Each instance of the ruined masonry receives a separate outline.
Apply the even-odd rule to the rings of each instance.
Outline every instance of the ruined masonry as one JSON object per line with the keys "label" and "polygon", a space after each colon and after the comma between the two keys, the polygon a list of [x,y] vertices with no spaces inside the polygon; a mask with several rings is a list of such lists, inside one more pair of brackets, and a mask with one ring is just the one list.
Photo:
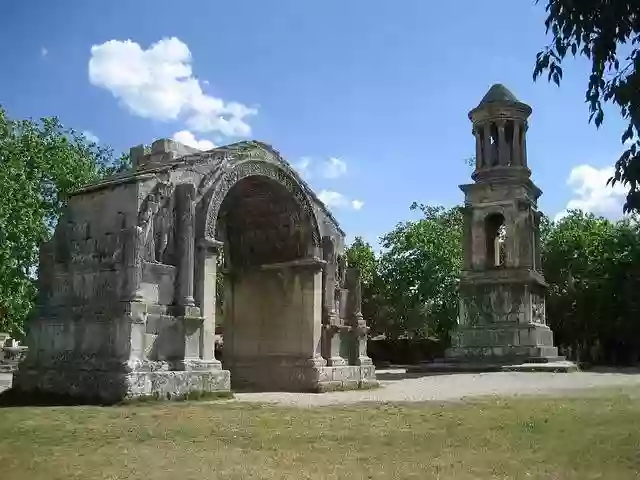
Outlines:
{"label": "ruined masonry", "polygon": [[[203,153],[169,140],[157,140],[147,152],[141,145],[130,150],[134,170],[80,190],[71,197],[51,241],[41,247],[37,317],[29,324],[28,353],[14,374],[13,387],[21,392],[61,394],[107,402],[147,395],[176,398],[194,391],[212,392],[240,388],[315,392],[376,386],[375,370],[366,352],[368,326],[362,317],[359,272],[345,265],[344,233],[328,210],[283,158],[272,148],[260,142],[242,142]],[[217,271],[224,272],[224,368],[214,355]]]}
{"label": "ruined masonry", "polygon": [[448,361],[473,364],[511,365],[557,363],[563,360],[553,342],[553,334],[545,320],[545,295],[547,287],[541,269],[540,240],[540,213],[537,208],[537,201],[542,192],[530,179],[531,173],[527,163],[526,135],[531,108],[518,100],[503,85],[494,85],[476,108],[469,113],[476,145],[476,164],[472,177],[474,183],[460,186],[465,195],[463,248],[464,256],[460,287],[459,325],[453,337],[453,345],[446,355]]}

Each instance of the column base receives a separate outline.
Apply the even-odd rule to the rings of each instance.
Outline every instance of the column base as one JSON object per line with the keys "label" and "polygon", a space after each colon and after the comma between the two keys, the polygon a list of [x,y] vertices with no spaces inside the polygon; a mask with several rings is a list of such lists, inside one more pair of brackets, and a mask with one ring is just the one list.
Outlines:
{"label": "column base", "polygon": [[328,391],[373,388],[378,386],[373,365],[359,366],[354,365],[334,366],[328,366],[323,358],[306,359],[290,356],[265,356],[252,358],[240,358],[225,360],[225,364],[231,372],[232,386],[234,390],[255,391],[278,391],[319,393]]}
{"label": "column base", "polygon": [[169,362],[134,362],[133,366],[126,362],[118,362],[111,364],[104,364],[105,368],[94,368],[74,362],[70,362],[65,365],[57,365],[55,369],[42,365],[21,365],[13,376],[13,391],[37,402],[39,398],[53,397],[80,404],[112,404],[141,397],[153,397],[159,399],[180,399],[196,392],[230,392],[230,372],[214,365],[199,365],[200,369],[171,370],[176,366]]}

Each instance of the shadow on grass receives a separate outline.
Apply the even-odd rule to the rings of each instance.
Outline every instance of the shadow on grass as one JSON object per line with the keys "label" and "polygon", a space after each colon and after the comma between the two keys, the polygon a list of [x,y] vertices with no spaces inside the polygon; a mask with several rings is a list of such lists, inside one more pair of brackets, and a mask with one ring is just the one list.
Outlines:
{"label": "shadow on grass", "polygon": [[435,372],[423,371],[417,372],[397,371],[393,371],[378,370],[376,373],[376,379],[380,381],[399,381],[409,379],[414,379],[418,378],[435,376],[448,375],[459,373],[460,372]]}
{"label": "shadow on grass", "polygon": [[640,375],[640,366],[604,366],[592,365],[585,363],[580,363],[580,370],[591,373],[610,374]]}
{"label": "shadow on grass", "polygon": [[217,392],[195,391],[180,395],[146,395],[127,399],[107,400],[97,397],[65,395],[43,392],[26,392],[12,388],[0,392],[0,408],[47,406],[53,407],[58,406],[113,406],[158,403],[168,401],[196,401],[225,400],[234,398],[233,391]]}

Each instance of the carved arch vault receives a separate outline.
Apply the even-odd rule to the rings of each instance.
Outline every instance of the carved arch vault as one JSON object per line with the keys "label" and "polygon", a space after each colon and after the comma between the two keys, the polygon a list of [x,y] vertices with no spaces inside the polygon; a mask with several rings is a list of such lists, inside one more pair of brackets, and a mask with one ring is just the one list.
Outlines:
{"label": "carved arch vault", "polygon": [[229,165],[219,178],[202,197],[200,206],[201,218],[199,232],[199,236],[212,241],[221,240],[216,237],[219,217],[222,205],[227,196],[236,185],[249,177],[255,177],[277,185],[281,191],[287,191],[303,213],[300,219],[309,230],[311,243],[315,247],[320,247],[320,235],[317,218],[313,208],[311,198],[295,175],[284,161],[276,157],[276,163],[272,160],[251,158],[246,160],[241,159]]}

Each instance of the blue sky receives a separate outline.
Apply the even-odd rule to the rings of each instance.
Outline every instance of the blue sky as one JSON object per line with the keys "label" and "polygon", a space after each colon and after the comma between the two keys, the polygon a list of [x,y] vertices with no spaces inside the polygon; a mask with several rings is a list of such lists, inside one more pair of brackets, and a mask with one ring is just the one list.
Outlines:
{"label": "blue sky", "polygon": [[552,217],[569,207],[579,207],[612,217],[621,214],[622,192],[605,186],[611,167],[622,150],[619,139],[624,124],[613,110],[600,130],[587,123],[588,111],[583,99],[588,65],[583,61],[568,61],[561,89],[544,81],[531,81],[536,52],[549,41],[544,32],[545,9],[531,0],[494,0],[406,1],[323,0],[145,1],[27,0],[3,3],[0,18],[0,102],[13,118],[57,115],[66,126],[90,133],[117,151],[158,138],[174,137],[206,147],[251,138],[270,143],[303,172],[315,190],[325,198],[350,237],[361,235],[373,243],[399,221],[412,217],[408,207],[413,201],[451,206],[463,200],[457,185],[470,181],[471,169],[463,161],[475,151],[468,114],[494,82],[504,83],[517,97],[533,107],[528,140],[529,160],[535,182],[544,190],[540,208]]}

